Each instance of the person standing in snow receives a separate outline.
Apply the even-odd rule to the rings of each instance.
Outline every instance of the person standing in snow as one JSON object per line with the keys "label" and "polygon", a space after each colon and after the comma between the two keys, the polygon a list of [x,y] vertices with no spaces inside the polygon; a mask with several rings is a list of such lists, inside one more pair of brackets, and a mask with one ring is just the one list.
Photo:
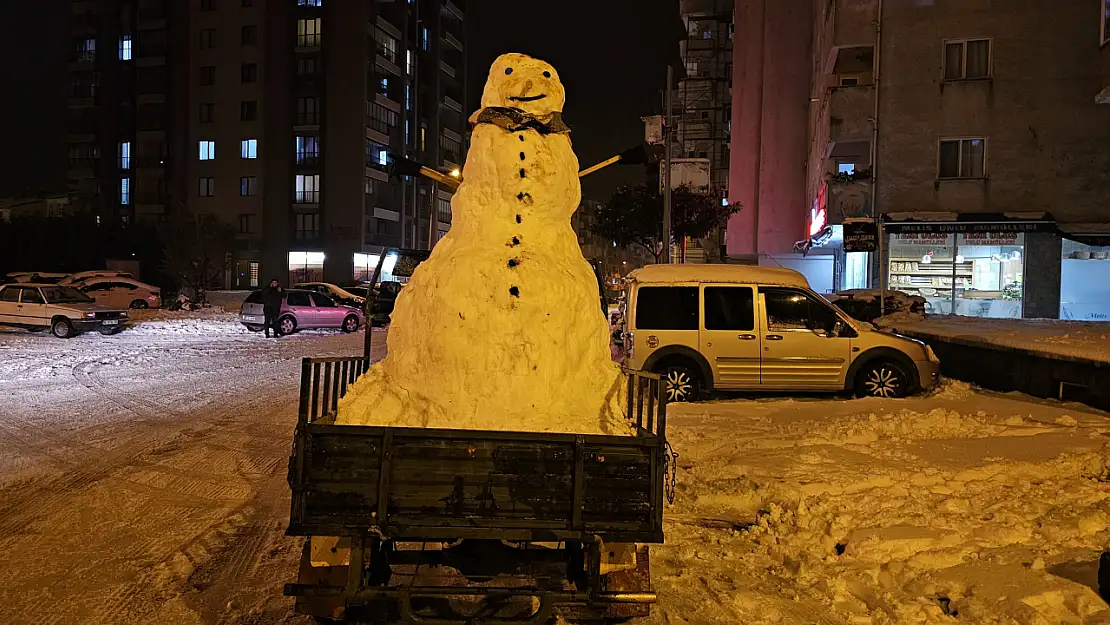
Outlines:
{"label": "person standing in snow", "polygon": [[277,279],[272,279],[268,287],[263,290],[263,296],[265,335],[268,339],[270,336],[270,329],[273,328],[275,338],[282,334],[278,325],[278,320],[285,295],[284,291],[279,285]]}

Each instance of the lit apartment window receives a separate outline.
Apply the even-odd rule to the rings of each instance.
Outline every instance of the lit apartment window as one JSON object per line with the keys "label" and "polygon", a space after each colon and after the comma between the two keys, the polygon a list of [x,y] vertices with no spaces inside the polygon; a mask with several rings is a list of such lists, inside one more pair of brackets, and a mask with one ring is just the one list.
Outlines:
{"label": "lit apartment window", "polygon": [[856,167],[854,163],[837,163],[837,173],[842,174],[854,174],[856,170]]}
{"label": "lit apartment window", "polygon": [[132,59],[132,40],[130,34],[123,34],[119,40],[119,60],[128,61]]}
{"label": "lit apartment window", "polygon": [[214,103],[201,103],[199,107],[199,122],[204,123],[210,123],[214,121]]}
{"label": "lit apartment window", "polygon": [[258,66],[254,63],[243,63],[241,66],[241,83],[255,83],[258,79]]}
{"label": "lit apartment window", "polygon": [[962,139],[943,139],[939,141],[938,160],[938,178],[945,179],[970,178],[985,178],[986,148],[986,138],[964,138]]}
{"label": "lit apartment window", "polygon": [[240,177],[240,196],[244,196],[244,197],[257,195],[257,177],[254,176]]}
{"label": "lit apartment window", "polygon": [[412,110],[413,106],[412,99],[412,94],[411,85],[406,84],[405,89],[405,102],[406,110]]}
{"label": "lit apartment window", "polygon": [[991,41],[987,39],[967,39],[965,40],[949,40],[945,42],[944,67],[944,80],[980,79],[989,77],[991,65]]}
{"label": "lit apartment window", "polygon": [[254,232],[253,223],[255,216],[254,214],[239,214],[239,234],[249,234]]}
{"label": "lit apartment window", "polygon": [[377,53],[390,62],[396,64],[397,62],[397,54],[398,44],[397,40],[380,28],[375,28],[375,40]]}
{"label": "lit apartment window", "polygon": [[413,72],[413,56],[411,50],[406,50],[405,57],[406,55],[406,73],[411,75]]}
{"label": "lit apartment window", "polygon": [[252,121],[256,119],[257,115],[257,101],[241,101],[241,108],[240,117],[241,121]]}
{"label": "lit apartment window", "polygon": [[214,177],[201,177],[199,180],[199,186],[198,193],[200,197],[214,197]]}
{"label": "lit apartment window", "polygon": [[245,25],[241,27],[241,46],[256,45],[257,41],[258,26],[253,24],[251,25]]}
{"label": "lit apartment window", "polygon": [[296,124],[299,125],[314,125],[319,124],[319,108],[318,99],[314,97],[303,97],[298,98]]}
{"label": "lit apartment window", "polygon": [[315,136],[296,136],[296,160],[297,164],[311,164],[315,162],[319,156],[320,147],[319,144],[319,137]]}
{"label": "lit apartment window", "polygon": [[321,18],[318,17],[314,18],[303,18],[298,20],[297,25],[297,45],[301,47],[314,47],[320,45],[321,22]]}
{"label": "lit apartment window", "polygon": [[257,159],[257,139],[245,139],[241,141],[241,159]]}
{"label": "lit apartment window", "polygon": [[205,49],[216,48],[216,29],[202,29],[200,32],[200,48]]}
{"label": "lit apartment window", "polygon": [[120,184],[120,203],[123,205],[128,205],[131,203],[130,184],[130,178],[122,178]]}
{"label": "lit apartment window", "polygon": [[320,7],[322,4],[322,0],[298,0],[298,6],[307,7]]}
{"label": "lit apartment window", "polygon": [[364,178],[364,193],[368,195],[375,193],[376,185],[376,180],[368,176]]}
{"label": "lit apartment window", "polygon": [[119,169],[130,169],[130,142],[120,142],[119,145],[118,151]]}
{"label": "lit apartment window", "polygon": [[318,238],[320,229],[320,213],[297,213],[296,218],[295,237],[299,240],[306,240]]}
{"label": "lit apartment window", "polygon": [[429,50],[429,32],[426,27],[422,27],[421,32],[421,40],[422,48],[425,52]]}
{"label": "lit apartment window", "polygon": [[420,128],[419,135],[419,148],[422,153],[425,150],[426,132],[426,126],[422,123]]}
{"label": "lit apartment window", "polygon": [[295,202],[314,204],[319,202],[320,184],[320,174],[315,174],[305,175],[297,174],[295,181]]}
{"label": "lit apartment window", "polygon": [[210,160],[214,160],[215,156],[215,141],[201,140],[199,143],[199,160],[203,161]]}
{"label": "lit apartment window", "polygon": [[91,62],[95,60],[96,43],[96,39],[88,38],[80,41],[78,45],[77,54],[77,60]]}
{"label": "lit apartment window", "polygon": [[366,165],[368,167],[384,170],[388,163],[388,149],[384,146],[368,139],[366,143],[365,153]]}

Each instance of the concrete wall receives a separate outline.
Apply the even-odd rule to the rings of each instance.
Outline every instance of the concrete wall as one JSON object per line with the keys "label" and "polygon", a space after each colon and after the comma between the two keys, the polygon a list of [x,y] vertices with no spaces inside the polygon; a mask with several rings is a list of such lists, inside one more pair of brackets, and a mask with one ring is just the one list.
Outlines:
{"label": "concrete wall", "polygon": [[[887,2],[884,10],[881,59],[880,136],[878,151],[878,205],[880,212],[930,211],[961,212],[1049,211],[1061,222],[1106,221],[1105,200],[1110,196],[1110,108],[1096,105],[1092,96],[1101,89],[1102,79],[1098,49],[1100,0],[1030,0],[1023,2],[996,0],[937,0],[933,2]],[[980,136],[987,138],[987,177],[983,180],[937,181],[938,138]],[[992,37],[993,70],[991,79],[957,82],[943,81],[943,48],[945,39]]]}
{"label": "concrete wall", "polygon": [[744,209],[729,221],[726,244],[729,257],[791,252],[794,243],[805,236],[807,130],[812,64],[812,4],[770,0],[738,0],[735,13],[733,92],[733,119],[729,189],[730,201],[742,203]]}

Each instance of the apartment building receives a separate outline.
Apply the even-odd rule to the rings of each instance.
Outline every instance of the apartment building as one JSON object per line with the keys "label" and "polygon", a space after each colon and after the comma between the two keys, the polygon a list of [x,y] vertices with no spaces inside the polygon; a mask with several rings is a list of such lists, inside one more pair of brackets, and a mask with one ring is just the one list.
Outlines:
{"label": "apartment building", "polygon": [[[726,197],[728,191],[731,114],[731,88],[733,57],[733,0],[680,0],[679,7],[686,33],[679,43],[684,70],[680,75],[674,101],[675,130],[673,152],[675,158],[704,159],[708,161],[711,193]],[[686,241],[685,262],[720,262],[724,229],[710,233],[707,237]]]}
{"label": "apartment building", "polygon": [[[806,128],[802,172],[791,161],[768,174],[765,158],[760,191],[773,200],[756,211],[792,231],[799,242],[790,251],[781,239],[774,248],[754,251],[806,271],[812,282],[829,285],[830,290],[880,285],[925,297],[932,312],[991,317],[1061,317],[1079,319],[1110,319],[1110,248],[1104,247],[1110,215],[1104,204],[1110,193],[1110,107],[1098,106],[1095,96],[1105,84],[1099,46],[1104,41],[1106,17],[1104,0],[997,2],[978,0],[895,3],[872,0],[815,0],[809,8],[809,36],[783,49],[783,39],[746,42],[748,56],[761,55],[760,73],[737,71],[736,98],[760,98],[764,122],[770,109],[775,123],[763,126],[761,144],[797,146],[796,126]],[[846,218],[881,219],[882,253],[844,253],[841,225]],[[737,19],[763,13],[763,31],[789,34],[774,17],[786,9],[764,0],[738,0]],[[804,198],[774,198],[774,189],[804,190]],[[730,229],[730,242],[749,233]],[[797,72],[801,59],[809,71]]]}
{"label": "apartment building", "polygon": [[625,248],[616,246],[610,241],[594,233],[591,226],[596,222],[601,203],[589,200],[583,200],[579,207],[572,216],[571,225],[577,235],[581,250],[586,259],[598,265],[609,288],[615,291],[621,287],[620,278],[626,276],[630,271],[655,262],[654,255],[647,250],[636,246]]}
{"label": "apartment building", "polygon": [[[78,131],[70,136],[72,186],[92,195],[107,217],[124,220],[151,218],[182,208],[232,224],[238,234],[226,287],[250,289],[276,276],[282,283],[322,279],[343,284],[367,278],[385,247],[429,247],[450,227],[450,193],[425,180],[392,179],[386,174],[390,154],[400,154],[446,170],[461,166],[464,156],[465,15],[462,0],[412,0],[408,2],[326,0],[73,0],[74,47],[82,60],[92,39],[92,68],[74,64],[74,92],[90,97],[71,105]],[[138,113],[125,116],[127,97],[131,96]],[[112,45],[112,55],[98,53]]]}

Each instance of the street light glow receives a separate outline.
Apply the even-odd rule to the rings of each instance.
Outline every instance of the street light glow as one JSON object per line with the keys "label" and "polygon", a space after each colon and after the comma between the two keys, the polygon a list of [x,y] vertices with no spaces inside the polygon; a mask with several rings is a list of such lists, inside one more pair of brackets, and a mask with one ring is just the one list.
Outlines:
{"label": "street light glow", "polygon": [[457,178],[461,175],[461,171],[458,169],[454,169],[450,172],[450,176]]}

